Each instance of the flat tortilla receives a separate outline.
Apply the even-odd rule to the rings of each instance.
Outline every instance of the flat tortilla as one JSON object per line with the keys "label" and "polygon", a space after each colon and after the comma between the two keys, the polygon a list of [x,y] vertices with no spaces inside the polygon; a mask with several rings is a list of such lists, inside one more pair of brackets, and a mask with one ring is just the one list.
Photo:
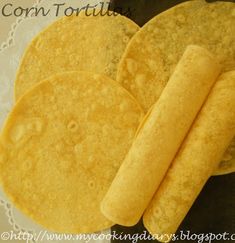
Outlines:
{"label": "flat tortilla", "polygon": [[113,16],[86,16],[84,12],[78,16],[64,17],[55,22],[48,27],[37,36],[33,40],[28,47],[23,57],[15,82],[15,101],[36,83],[50,76],[59,72],[76,71],[89,71],[104,74],[114,79],[116,75],[117,66],[126,47],[130,39],[139,29],[137,25],[129,19],[121,15]]}
{"label": "flat tortilla", "polygon": [[[225,72],[235,69],[235,33],[235,4],[230,2],[220,2],[210,3],[200,0],[195,0],[180,4],[170,9],[155,17],[147,23],[135,35],[130,42],[119,65],[117,75],[117,81],[134,95],[146,112],[158,99],[168,80],[186,47],[191,44],[195,44],[206,48],[214,54],[225,68]],[[235,171],[235,156],[233,155],[230,160],[221,164],[215,174],[224,174],[223,168],[227,167],[226,173]]]}
{"label": "flat tortilla", "polygon": [[0,174],[4,190],[18,208],[37,222],[52,231],[67,233],[81,233],[96,232],[109,227],[114,224],[105,218],[100,211],[100,204],[120,165],[129,149],[143,114],[142,110],[134,98],[116,82],[102,75],[97,75],[81,72],[70,72],[56,75],[38,84],[24,95],[17,103],[7,119],[0,138],[1,151],[0,162]]}

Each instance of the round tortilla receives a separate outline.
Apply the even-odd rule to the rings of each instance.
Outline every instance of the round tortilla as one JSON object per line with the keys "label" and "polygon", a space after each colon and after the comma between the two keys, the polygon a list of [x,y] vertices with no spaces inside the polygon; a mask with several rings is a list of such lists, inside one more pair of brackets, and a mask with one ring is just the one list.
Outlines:
{"label": "round tortilla", "polygon": [[76,71],[90,71],[107,75],[112,78],[116,77],[117,66],[126,47],[130,39],[139,29],[137,25],[129,19],[121,15],[89,16],[81,12],[79,16],[64,17],[55,22],[35,37],[28,47],[24,55],[19,69],[17,75],[15,83],[15,101],[31,87],[36,83],[46,78],[59,72]]}
{"label": "round tortilla", "polygon": [[100,203],[111,183],[119,167],[130,147],[136,131],[142,117],[143,112],[136,100],[123,88],[116,82],[102,75],[95,75],[84,72],[69,72],[56,75],[38,84],[25,94],[17,103],[7,119],[0,138],[0,147],[2,151],[0,156],[1,178],[4,190],[16,206],[41,225],[52,231],[67,233],[81,233],[96,232],[114,225],[100,213]]}
{"label": "round tortilla", "polygon": [[[235,69],[235,34],[235,4],[230,2],[220,2],[210,3],[200,0],[195,0],[180,4],[170,9],[155,17],[147,23],[137,32],[128,45],[119,65],[117,73],[117,81],[124,87],[134,95],[146,112],[158,99],[167,82],[180,58],[188,45],[193,44],[201,46],[206,48],[213,53],[224,67],[224,71],[229,71]],[[228,171],[233,172],[235,167],[234,163],[229,160],[227,164],[232,163]],[[232,160],[235,161],[235,155]]]}

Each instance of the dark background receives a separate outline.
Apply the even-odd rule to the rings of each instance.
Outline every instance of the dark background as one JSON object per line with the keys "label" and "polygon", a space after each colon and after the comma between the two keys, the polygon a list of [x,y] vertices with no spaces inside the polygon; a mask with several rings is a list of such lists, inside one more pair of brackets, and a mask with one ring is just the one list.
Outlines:
{"label": "dark background", "polygon": [[[186,231],[190,230],[191,234],[196,233],[198,234],[203,233],[221,233],[226,232],[231,233],[235,233],[235,172],[233,174],[215,177],[211,177],[204,188],[185,219],[179,228],[178,233],[182,230]],[[116,12],[118,12],[130,18],[141,26],[153,17],[163,11],[177,4],[186,1],[182,0],[113,0],[111,2],[110,9]],[[146,230],[141,221],[139,224],[134,227],[125,227],[116,225],[111,229],[117,233],[130,234],[142,233]],[[178,240],[179,243],[190,242],[198,242],[196,241],[192,241]],[[113,240],[113,243],[117,243],[122,242],[117,240]],[[128,243],[132,241],[126,239],[124,242]],[[234,242],[234,241],[228,239],[227,243]],[[211,242],[223,242],[215,240]],[[213,2],[213,0],[208,0],[208,2]],[[230,0],[230,2],[235,2],[235,0]],[[148,242],[158,242],[149,240]],[[146,242],[141,240],[137,242]]]}
{"label": "dark background", "polygon": [[[125,15],[130,18],[140,26],[143,26],[145,23],[156,15],[180,3],[185,2],[187,1],[185,0],[111,0],[111,2],[110,9],[123,15]],[[220,0],[226,2],[234,2],[235,4],[235,0]],[[215,0],[205,0],[208,2],[215,2]],[[128,8],[131,10],[131,14],[129,14]]]}

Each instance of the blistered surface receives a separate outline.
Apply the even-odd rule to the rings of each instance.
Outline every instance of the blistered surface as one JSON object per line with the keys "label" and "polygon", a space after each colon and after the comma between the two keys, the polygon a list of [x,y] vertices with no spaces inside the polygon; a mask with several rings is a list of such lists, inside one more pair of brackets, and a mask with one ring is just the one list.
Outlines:
{"label": "blistered surface", "polygon": [[51,75],[65,71],[90,71],[100,73],[115,78],[116,74],[117,66],[126,47],[130,39],[139,29],[137,25],[126,17],[120,15],[116,16],[89,16],[84,15],[78,16],[64,17],[52,24],[35,38],[29,46],[25,53],[17,75],[15,86],[15,99],[17,100],[26,91],[36,83]]}
{"label": "blistered surface", "polygon": [[[136,97],[146,112],[158,99],[168,80],[185,49],[187,45],[196,44],[206,48],[213,53],[224,66],[224,71],[235,70],[235,34],[235,4],[230,2],[226,2],[206,3],[205,1],[197,0],[181,4],[157,16],[148,22],[132,39],[126,50],[118,68],[117,77],[117,81],[119,82]],[[234,159],[222,163],[218,170],[215,174],[223,174],[226,166],[226,173],[234,171]],[[227,153],[231,154],[231,146]]]}
{"label": "blistered surface", "polygon": [[20,99],[9,116],[2,132],[1,141],[4,151],[1,161],[1,175],[4,189],[16,206],[29,216],[48,229],[59,232],[73,233],[98,231],[109,227],[113,224],[100,213],[100,202],[114,177],[130,146],[142,116],[142,111],[140,107],[131,95],[114,81],[104,76],[78,72],[71,72],[55,76],[37,86]]}

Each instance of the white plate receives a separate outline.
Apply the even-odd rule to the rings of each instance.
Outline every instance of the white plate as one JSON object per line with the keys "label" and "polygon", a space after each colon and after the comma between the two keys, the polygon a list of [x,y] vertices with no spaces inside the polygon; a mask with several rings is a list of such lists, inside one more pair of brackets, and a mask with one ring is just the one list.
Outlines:
{"label": "white plate", "polygon": [[[32,16],[27,18],[19,17],[12,26],[8,40],[0,46],[0,127],[2,127],[3,123],[13,104],[13,86],[16,73],[20,60],[26,47],[34,36],[39,33],[42,29],[61,16],[56,17],[54,11],[50,15],[42,17],[39,16],[35,17]],[[45,235],[44,239],[40,238],[40,242],[44,243],[49,242],[64,242],[60,240],[46,240],[47,236],[54,233],[50,232],[38,225],[14,207],[5,195],[0,187],[0,237],[4,230],[10,232],[10,230],[28,232],[34,234],[36,236]],[[74,8],[80,8],[85,6],[89,3],[92,6],[100,6],[100,0],[69,0],[65,1],[59,0],[37,0],[35,6],[39,7],[43,7],[46,9],[55,9],[52,4],[66,3],[65,7],[71,6]],[[109,243],[111,240],[96,240],[95,242]],[[85,240],[71,240],[68,242],[85,242]],[[27,241],[20,241],[23,242],[36,242],[33,240]],[[109,234],[110,230],[101,233]],[[108,0],[105,0],[105,6],[107,6]],[[94,242],[94,239],[88,242]],[[0,238],[1,243],[3,239]]]}

